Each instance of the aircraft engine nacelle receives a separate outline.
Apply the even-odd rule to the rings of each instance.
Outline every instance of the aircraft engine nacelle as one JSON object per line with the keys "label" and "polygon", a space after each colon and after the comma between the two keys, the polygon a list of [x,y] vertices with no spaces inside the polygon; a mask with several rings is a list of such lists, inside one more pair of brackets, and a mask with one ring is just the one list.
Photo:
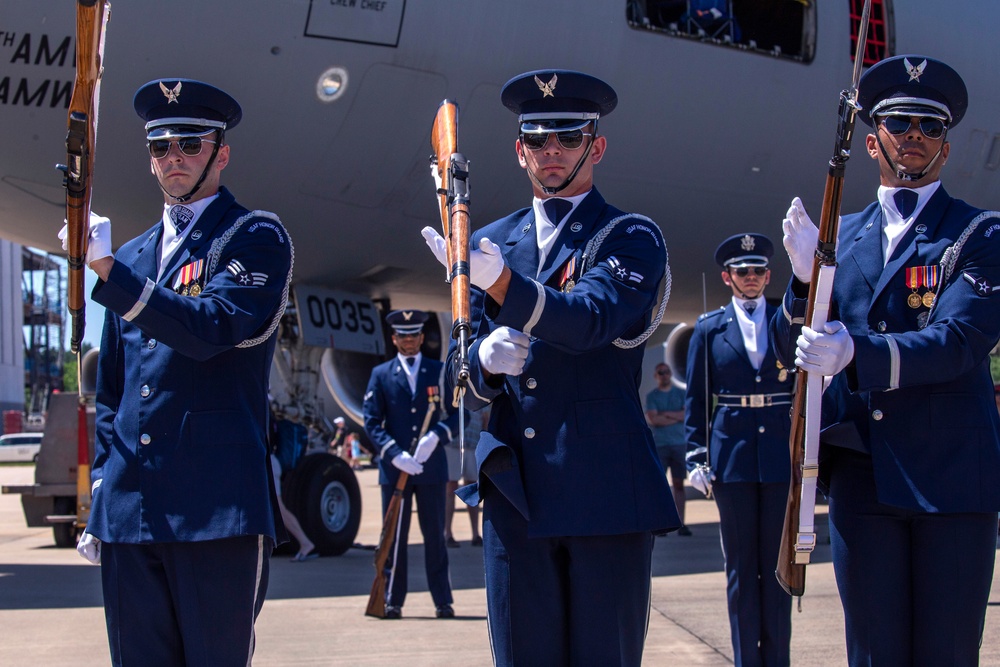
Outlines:
{"label": "aircraft engine nacelle", "polygon": [[689,345],[694,331],[693,327],[685,323],[680,323],[673,328],[663,346],[664,362],[670,366],[673,372],[672,383],[679,388],[686,390],[687,386],[686,380],[687,372],[687,357]]}

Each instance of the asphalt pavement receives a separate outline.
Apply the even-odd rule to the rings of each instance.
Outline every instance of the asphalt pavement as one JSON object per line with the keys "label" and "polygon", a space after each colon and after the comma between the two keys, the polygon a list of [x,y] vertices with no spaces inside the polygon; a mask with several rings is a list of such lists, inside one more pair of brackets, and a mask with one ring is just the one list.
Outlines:
{"label": "asphalt pavement", "polygon": [[[449,552],[457,618],[449,620],[436,619],[423,572],[423,551],[416,520],[410,533],[410,589],[402,621],[384,621],[363,615],[373,579],[373,549],[380,531],[377,471],[359,471],[364,515],[356,546],[342,556],[292,563],[289,556],[274,556],[267,599],[257,623],[256,666],[300,666],[397,665],[404,661],[410,667],[453,664],[479,666],[492,664],[487,631],[482,549],[470,545],[469,517],[460,504],[452,526],[461,546]],[[99,569],[83,561],[74,550],[55,548],[50,529],[26,528],[18,496],[0,495],[0,665],[11,667],[61,667],[71,664],[99,665],[110,663],[103,612]],[[652,607],[643,665],[708,666],[733,665],[716,506],[689,488],[686,516],[693,535],[658,538],[654,549]],[[824,515],[818,520],[820,544],[808,569],[801,612],[793,610],[792,663],[797,667],[845,665],[843,616],[834,581]],[[981,665],[1000,665],[1000,586],[995,573],[981,656]],[[32,465],[0,465],[0,484],[30,484],[33,480]]]}

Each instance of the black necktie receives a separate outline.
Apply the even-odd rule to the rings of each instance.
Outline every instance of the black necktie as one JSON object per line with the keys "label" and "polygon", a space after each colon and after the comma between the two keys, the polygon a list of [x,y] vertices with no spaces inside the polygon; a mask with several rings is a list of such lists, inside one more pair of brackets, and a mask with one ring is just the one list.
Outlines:
{"label": "black necktie", "polygon": [[174,225],[177,235],[182,234],[184,230],[193,219],[194,215],[193,211],[187,207],[182,205],[174,205],[169,209],[168,216]]}
{"label": "black necktie", "polygon": [[901,188],[894,193],[893,197],[896,204],[897,210],[904,220],[909,218],[915,210],[918,200],[918,194],[912,190],[907,188]]}
{"label": "black necktie", "polygon": [[746,301],[744,304],[744,308],[749,316],[752,316],[757,304],[755,301]]}
{"label": "black necktie", "polygon": [[543,201],[543,207],[549,220],[553,226],[557,226],[563,218],[569,212],[572,207],[572,203],[568,200],[556,198],[551,198]]}
{"label": "black necktie", "polygon": [[415,357],[407,357],[406,360],[407,364],[411,367],[413,367],[415,363]]}

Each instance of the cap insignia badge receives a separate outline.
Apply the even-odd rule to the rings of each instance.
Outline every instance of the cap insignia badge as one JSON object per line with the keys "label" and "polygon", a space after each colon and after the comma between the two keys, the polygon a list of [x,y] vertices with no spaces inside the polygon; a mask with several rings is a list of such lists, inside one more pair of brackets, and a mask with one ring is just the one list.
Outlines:
{"label": "cap insignia badge", "polygon": [[182,82],[179,81],[173,89],[168,89],[161,81],[159,85],[161,90],[167,99],[167,103],[178,103],[178,99],[182,86]]}
{"label": "cap insignia badge", "polygon": [[741,248],[745,251],[752,251],[755,247],[755,239],[750,235],[748,234],[743,236],[741,240]]}
{"label": "cap insignia badge", "polygon": [[557,74],[553,74],[552,77],[548,83],[544,83],[537,75],[533,78],[536,84],[543,94],[543,98],[549,96],[554,96],[554,92],[557,82]]}
{"label": "cap insignia badge", "polygon": [[920,82],[920,76],[922,76],[927,65],[927,61],[925,60],[920,64],[916,66],[912,65],[908,58],[904,58],[904,65],[910,78],[909,81],[915,81]]}
{"label": "cap insignia badge", "polygon": [[404,320],[409,321],[410,321],[413,315],[413,311],[403,311],[402,313]]}

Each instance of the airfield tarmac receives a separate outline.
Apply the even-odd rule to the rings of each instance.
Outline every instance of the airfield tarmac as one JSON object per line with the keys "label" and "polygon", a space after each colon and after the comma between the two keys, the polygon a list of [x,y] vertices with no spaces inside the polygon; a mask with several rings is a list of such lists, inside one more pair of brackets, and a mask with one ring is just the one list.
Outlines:
{"label": "airfield tarmac", "polygon": [[[462,547],[449,550],[457,619],[436,620],[423,571],[423,550],[415,520],[410,537],[410,588],[402,621],[384,621],[363,616],[374,574],[372,549],[380,533],[377,472],[369,469],[357,473],[362,490],[363,519],[357,542],[367,548],[353,548],[342,556],[291,564],[288,556],[274,556],[267,600],[256,625],[258,643],[253,664],[261,666],[307,665],[311,666],[396,665],[404,661],[411,667],[453,664],[490,666],[481,548],[471,547],[469,519],[460,502],[452,528]],[[69,664],[110,664],[105,628],[99,569],[84,562],[74,550],[54,548],[51,529],[26,528],[18,496],[0,495],[0,665],[7,667],[62,667]],[[689,488],[686,518],[694,536],[657,538],[653,558],[652,608],[643,665],[733,665],[726,608],[725,581],[715,504]],[[797,667],[846,665],[842,612],[831,566],[825,514],[818,522],[820,544],[809,567],[801,613],[793,610],[792,663]],[[1000,576],[995,573],[981,656],[981,665],[1000,665]],[[0,465],[0,484],[32,484],[33,465]]]}

